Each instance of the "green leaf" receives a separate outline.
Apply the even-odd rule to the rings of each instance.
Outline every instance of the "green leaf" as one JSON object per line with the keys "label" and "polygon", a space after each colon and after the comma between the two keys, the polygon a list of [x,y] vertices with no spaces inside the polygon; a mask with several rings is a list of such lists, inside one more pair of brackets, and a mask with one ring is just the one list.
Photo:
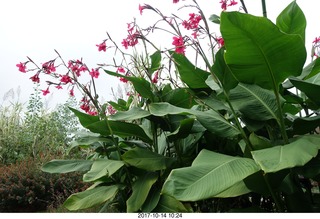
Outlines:
{"label": "green leaf", "polygon": [[[119,121],[115,121],[109,120],[108,122],[112,131],[112,133],[119,136],[123,138],[128,137],[134,136],[143,140],[150,143],[151,139],[147,136],[143,129],[138,125],[132,123],[128,123]],[[102,134],[100,135],[106,136],[111,135],[111,133],[108,126],[106,121],[102,120],[103,121],[96,122],[91,124],[86,127],[87,128],[92,132]]]}
{"label": "green leaf", "polygon": [[[278,115],[278,109],[277,102],[273,91],[267,90],[260,87],[256,85],[251,85],[247,84],[239,83],[239,85],[234,89],[230,91],[230,100],[235,109],[240,111],[243,115],[250,119],[264,121],[272,119],[279,120]],[[283,104],[285,100],[281,97],[281,103]]]}
{"label": "green leaf", "polygon": [[92,116],[88,114],[84,113],[81,112],[77,110],[70,107],[69,108],[78,118],[82,126],[86,128],[87,126],[91,124],[100,121],[99,116]]}
{"label": "green leaf", "polygon": [[288,34],[296,34],[300,35],[303,40],[304,43],[306,41],[305,40],[306,19],[303,12],[296,2],[297,1],[292,1],[280,14],[277,18],[276,23],[280,30]]}
{"label": "green leaf", "polygon": [[256,135],[255,133],[251,133],[249,137],[249,140],[253,148],[253,150],[259,150],[267,148],[271,148],[272,146],[272,145],[269,139],[267,139],[261,136]]}
{"label": "green leaf", "polygon": [[301,80],[297,78],[290,78],[290,81],[296,88],[305,93],[306,96],[312,101],[319,106],[320,106],[320,101],[319,97],[320,89],[320,85],[316,84],[306,81]]}
{"label": "green leaf", "polygon": [[124,78],[131,82],[135,89],[142,97],[147,98],[153,101],[154,99],[154,95],[151,88],[150,82],[149,82],[143,78],[139,77],[135,77],[127,76],[121,74],[106,70],[104,70],[107,74],[115,76]]}
{"label": "green leaf", "polygon": [[119,187],[120,186],[114,185],[112,186],[106,186],[96,187],[92,189],[77,193],[73,194],[64,202],[63,206],[67,208],[68,210],[73,211],[89,208],[103,203],[113,198],[117,194]]}
{"label": "green leaf", "polygon": [[222,85],[224,90],[227,92],[228,92],[232,89],[237,86],[238,82],[227,65],[225,61],[224,54],[225,56],[225,50],[223,46],[216,54],[215,57],[215,61],[212,69]]}
{"label": "green leaf", "polygon": [[141,208],[142,212],[149,212],[153,211],[158,204],[160,199],[160,195],[161,189],[157,187],[152,187],[150,191],[146,200]]}
{"label": "green leaf", "polygon": [[65,173],[79,171],[88,171],[91,167],[93,163],[93,161],[89,160],[53,160],[43,165],[41,169],[42,171],[50,173]]}
{"label": "green leaf", "polygon": [[293,139],[291,143],[281,146],[275,146],[271,148],[254,151],[251,152],[254,160],[259,164],[262,170],[266,173],[276,172],[281,170],[298,166],[302,166],[308,162],[314,157],[318,154],[318,150],[320,149],[320,136],[312,135],[307,135]]}
{"label": "green leaf", "polygon": [[137,147],[133,149],[128,151],[122,155],[122,160],[132,166],[146,170],[151,171],[162,170],[167,168],[171,166],[175,161],[175,159],[168,157],[163,156],[159,154],[153,152],[149,150]]}
{"label": "green leaf", "polygon": [[94,181],[103,177],[107,176],[109,177],[110,176],[120,169],[124,164],[124,162],[115,160],[101,159],[97,159],[99,160],[95,160],[92,165],[90,171],[83,175],[83,181],[85,182],[89,182]]}
{"label": "green leaf", "polygon": [[178,107],[176,107],[167,103],[153,103],[149,105],[149,110],[152,115],[159,116],[161,117],[165,115],[174,115],[178,114],[187,115],[192,115],[196,116],[197,120],[209,131],[217,134],[222,137],[233,137],[241,133],[240,132],[235,126],[234,126],[230,123],[222,116],[218,113],[212,110],[204,112],[190,109],[186,109]]}
{"label": "green leaf", "polygon": [[195,66],[187,59],[185,55],[172,52],[170,54],[174,60],[177,71],[178,70],[180,77],[181,80],[188,85],[189,88],[194,89],[203,89],[208,88],[208,86],[205,82],[208,77],[211,74]]}
{"label": "green leaf", "polygon": [[315,131],[316,128],[319,127],[320,121],[320,115],[318,116],[308,117],[302,118],[304,117],[298,117],[294,119],[292,127],[293,127],[293,133],[296,135],[300,135],[307,134],[313,131]]}
{"label": "green leaf", "polygon": [[169,139],[178,139],[187,137],[189,135],[194,123],[194,118],[187,118],[179,121],[179,125],[177,129],[173,132],[168,134]]}
{"label": "green leaf", "polygon": [[168,92],[163,95],[162,94],[162,98],[163,102],[167,102],[175,106],[185,108],[191,108],[195,103],[195,102],[190,89],[186,88],[177,88],[179,89],[175,89]]}
{"label": "green leaf", "polygon": [[218,15],[212,14],[209,18],[209,20],[213,22],[213,23],[220,24],[220,17]]}
{"label": "green leaf", "polygon": [[184,212],[188,212],[188,211],[184,205],[179,201],[174,198],[164,194],[162,194],[160,198],[160,200],[157,206],[154,210],[154,212],[162,212],[171,213]]}
{"label": "green leaf", "polygon": [[138,178],[134,183],[132,189],[132,194],[128,200],[127,201],[127,212],[135,212],[139,210],[147,199],[149,192],[152,186],[157,180],[158,178],[157,173],[151,172],[153,173],[148,173]]}
{"label": "green leaf", "polygon": [[[169,176],[163,186],[162,193],[169,195],[181,201],[196,201],[214,197],[218,197],[222,194],[223,197],[232,197],[247,193],[249,191],[245,189],[244,190],[241,181],[252,174],[260,170],[259,166],[252,159],[230,156],[213,152],[206,150],[202,150],[193,162],[191,167],[181,168],[172,170]],[[243,191],[245,193],[239,193],[239,191]],[[232,189],[233,186],[236,189]]]}
{"label": "green leaf", "polygon": [[150,56],[151,60],[151,69],[150,67],[149,73],[151,74],[159,69],[159,68],[161,64],[161,52],[158,50],[155,52]]}
{"label": "green leaf", "polygon": [[220,28],[225,44],[226,51],[225,58],[227,64],[238,81],[248,84],[255,84],[267,89],[278,90],[278,86],[286,79],[290,76],[296,76],[300,75],[306,59],[306,51],[304,43],[301,37],[295,34],[287,34],[280,31],[278,27],[265,17],[258,17],[237,12],[222,12],[221,17],[221,24]]}
{"label": "green leaf", "polygon": [[320,73],[320,58],[318,58],[314,60],[309,64],[305,67],[304,68],[301,75],[297,78],[302,79],[307,79],[312,77]]}
{"label": "green leaf", "polygon": [[119,111],[115,114],[108,117],[112,120],[123,120],[130,121],[138,119],[144,118],[150,115],[150,113],[149,112],[142,109],[138,107],[132,107],[130,110],[126,111]]}

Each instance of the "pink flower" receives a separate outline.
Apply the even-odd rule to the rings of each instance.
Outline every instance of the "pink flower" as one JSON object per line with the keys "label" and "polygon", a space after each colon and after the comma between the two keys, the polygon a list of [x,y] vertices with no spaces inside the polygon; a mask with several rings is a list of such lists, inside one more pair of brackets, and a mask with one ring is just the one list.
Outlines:
{"label": "pink flower", "polygon": [[122,67],[118,67],[117,71],[115,72],[125,73],[125,69]]}
{"label": "pink flower", "polygon": [[146,7],[144,6],[141,6],[139,3],[139,9],[141,16],[143,11]]}
{"label": "pink flower", "polygon": [[70,96],[72,96],[73,98],[74,94],[74,89],[72,88],[69,92]]}
{"label": "pink flower", "polygon": [[31,80],[36,83],[40,83],[39,73],[35,74],[34,76],[30,77]]}
{"label": "pink flower", "polygon": [[42,64],[43,71],[45,71],[45,73],[50,74],[51,74],[51,73],[56,71],[56,69],[54,65],[54,61],[48,61],[50,62],[46,62]]}
{"label": "pink flower", "polygon": [[50,93],[49,88],[49,87],[45,90],[41,90],[44,96],[45,96]]}
{"label": "pink flower", "polygon": [[173,0],[173,3],[178,3],[180,1],[178,0]]}
{"label": "pink flower", "polygon": [[111,115],[115,114],[117,111],[118,110],[114,109],[112,105],[108,105],[107,110],[108,114]]}
{"label": "pink flower", "polygon": [[152,83],[156,84],[157,82],[158,84],[159,75],[158,74],[158,70],[154,75],[153,80],[152,78]]}
{"label": "pink flower", "polygon": [[227,8],[227,0],[222,0],[220,1],[221,5],[221,9],[226,10]]}
{"label": "pink flower", "polygon": [[26,73],[26,63],[21,63],[21,62],[18,64],[16,64],[16,67],[18,67],[19,71],[25,73]]}
{"label": "pink flower", "polygon": [[182,24],[187,30],[191,29],[195,29],[198,28],[199,24],[199,23],[202,19],[201,15],[197,15],[193,13],[190,13],[189,15],[189,19],[188,21],[184,20],[182,23]]}
{"label": "pink flower", "polygon": [[173,37],[173,39],[172,46],[173,44],[176,48],[175,47],[175,52],[181,54],[185,54],[185,52],[186,46],[185,48],[183,37],[179,36],[180,37]]}
{"label": "pink flower", "polygon": [[320,42],[320,37],[316,37],[314,41],[311,43],[316,44]]}
{"label": "pink flower", "polygon": [[216,37],[216,40],[220,49],[222,47],[224,46],[224,39],[222,37],[218,37],[217,39]]}
{"label": "pink flower", "polygon": [[66,84],[71,83],[72,83],[72,79],[67,75],[63,75],[60,80],[61,82]]}
{"label": "pink flower", "polygon": [[94,78],[98,78],[100,73],[99,73],[98,69],[93,69],[88,73]]}
{"label": "pink flower", "polygon": [[104,41],[103,43],[95,45],[98,47],[98,51],[102,51],[106,52],[106,47],[107,49],[106,44]]}
{"label": "pink flower", "polygon": [[61,89],[63,89],[61,85],[60,84],[56,86],[55,86],[58,90]]}
{"label": "pink flower", "polygon": [[191,34],[194,38],[195,40],[199,35],[197,31],[195,31]]}
{"label": "pink flower", "polygon": [[231,0],[229,4],[227,5],[230,6],[234,6],[235,5],[239,3],[234,0]]}

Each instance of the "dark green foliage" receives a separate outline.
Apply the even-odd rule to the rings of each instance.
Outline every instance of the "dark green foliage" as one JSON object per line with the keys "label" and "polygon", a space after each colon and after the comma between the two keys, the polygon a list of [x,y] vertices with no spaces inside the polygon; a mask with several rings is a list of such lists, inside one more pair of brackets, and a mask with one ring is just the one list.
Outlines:
{"label": "dark green foliage", "polygon": [[81,175],[76,173],[66,174],[51,174],[40,171],[39,167],[40,167],[39,163],[31,159],[29,159],[6,166],[0,167],[0,212],[41,212],[45,211],[49,208],[57,208],[67,197],[73,193],[81,191],[88,187],[87,185],[81,181]]}

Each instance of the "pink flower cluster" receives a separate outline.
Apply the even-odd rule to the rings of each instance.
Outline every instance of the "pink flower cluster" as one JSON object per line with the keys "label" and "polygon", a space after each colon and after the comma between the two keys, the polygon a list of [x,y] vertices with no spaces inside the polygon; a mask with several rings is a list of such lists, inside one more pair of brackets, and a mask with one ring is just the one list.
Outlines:
{"label": "pink flower cluster", "polygon": [[182,36],[178,36],[180,37],[173,37],[173,40],[172,45],[176,46],[175,47],[175,52],[179,54],[183,54],[184,56],[186,47],[184,44],[184,40]]}
{"label": "pink flower cluster", "polygon": [[81,99],[81,103],[80,108],[87,113],[87,114],[92,115],[94,116],[98,114],[98,113],[95,109],[90,103],[90,100],[87,99],[87,97],[84,97]]}
{"label": "pink flower cluster", "polygon": [[[221,5],[221,9],[226,10],[227,10],[227,7],[236,5],[239,3],[234,0],[230,0],[230,3],[229,0],[221,0],[220,3]],[[228,3],[229,1],[229,5]]]}
{"label": "pink flower cluster", "polygon": [[133,47],[134,46],[138,44],[138,38],[140,35],[139,31],[136,29],[134,32],[135,26],[136,25],[132,25],[130,22],[127,27],[128,29],[128,34],[127,38],[123,39],[122,44],[125,48],[126,49],[128,49],[129,46]]}

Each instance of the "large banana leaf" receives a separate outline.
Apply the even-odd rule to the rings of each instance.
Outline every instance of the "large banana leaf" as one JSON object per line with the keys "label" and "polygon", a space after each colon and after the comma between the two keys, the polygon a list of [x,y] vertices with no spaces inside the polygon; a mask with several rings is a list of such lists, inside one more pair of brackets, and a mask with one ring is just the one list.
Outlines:
{"label": "large banana leaf", "polygon": [[149,116],[150,114],[149,112],[142,109],[138,107],[132,107],[130,110],[126,111],[119,111],[115,114],[108,117],[112,120],[117,120],[119,121],[124,120],[129,121],[143,118]]}
{"label": "large banana leaf", "polygon": [[320,148],[320,136],[316,135],[307,135],[293,139],[291,143],[281,146],[273,146],[275,147],[259,150],[251,151],[253,158],[265,173],[277,172],[277,171],[298,166],[303,166],[313,158],[316,157]]}
{"label": "large banana leaf", "polygon": [[91,169],[87,173],[83,175],[83,179],[85,182],[89,182],[94,181],[105,176],[110,176],[118,170],[124,165],[124,162],[122,161],[113,160],[103,159],[98,159],[93,162]]}
{"label": "large banana leaf", "polygon": [[89,160],[53,160],[43,165],[41,169],[42,171],[50,173],[66,173],[78,171],[89,171],[93,163],[93,161]]}
{"label": "large banana leaf", "polygon": [[300,35],[303,40],[304,43],[306,41],[305,40],[306,19],[303,12],[299,6],[298,5],[296,1],[292,1],[280,14],[277,18],[276,23],[276,24],[280,29],[282,31],[289,34],[296,34]]}
{"label": "large banana leaf", "polygon": [[135,212],[139,210],[147,199],[149,192],[152,186],[157,180],[158,178],[157,173],[153,172],[151,172],[139,177],[134,183],[132,189],[132,194],[128,200],[127,201],[127,212]]}
{"label": "large banana leaf", "polygon": [[235,126],[230,123],[222,116],[218,113],[212,110],[204,112],[196,110],[182,108],[173,106],[173,105],[166,103],[154,103],[149,105],[149,109],[151,114],[157,116],[159,116],[181,114],[187,115],[187,114],[196,116],[197,120],[209,131],[214,133],[222,137],[233,137],[239,134],[240,134],[240,132]]}
{"label": "large banana leaf", "polygon": [[[274,92],[262,88],[256,85],[251,85],[247,84],[239,83],[237,87],[230,91],[230,99],[234,107],[238,110],[246,117],[255,120],[264,121],[268,120],[273,119],[277,121],[279,120],[278,115],[278,108]],[[281,98],[281,102],[284,103],[285,99]]]}
{"label": "large banana leaf", "polygon": [[220,29],[225,42],[226,51],[225,58],[227,64],[238,81],[249,84],[255,84],[267,89],[272,89],[277,91],[280,83],[290,76],[296,76],[300,75],[306,59],[306,51],[304,43],[300,35],[294,34],[287,34],[280,31],[278,27],[266,18],[254,16],[237,12],[223,12],[221,15],[221,24]]}
{"label": "large banana leaf", "polygon": [[235,157],[217,153],[206,150],[202,150],[193,162],[191,167],[174,169],[170,174],[163,186],[162,193],[169,195],[181,201],[195,201],[215,197],[232,197],[244,194],[249,192],[242,182],[246,177],[260,170],[259,166],[251,159],[247,158]]}
{"label": "large banana leaf", "polygon": [[171,166],[175,161],[175,159],[170,157],[166,157],[159,154],[143,148],[142,148],[137,147],[133,149],[128,151],[122,155],[122,157],[123,161],[133,166],[146,170],[153,171],[165,169]]}
{"label": "large banana leaf", "polygon": [[117,194],[119,187],[118,185],[113,185],[111,186],[106,186],[96,187],[92,189],[77,193],[72,194],[63,204],[68,210],[72,211],[89,208],[103,203],[113,198]]}

